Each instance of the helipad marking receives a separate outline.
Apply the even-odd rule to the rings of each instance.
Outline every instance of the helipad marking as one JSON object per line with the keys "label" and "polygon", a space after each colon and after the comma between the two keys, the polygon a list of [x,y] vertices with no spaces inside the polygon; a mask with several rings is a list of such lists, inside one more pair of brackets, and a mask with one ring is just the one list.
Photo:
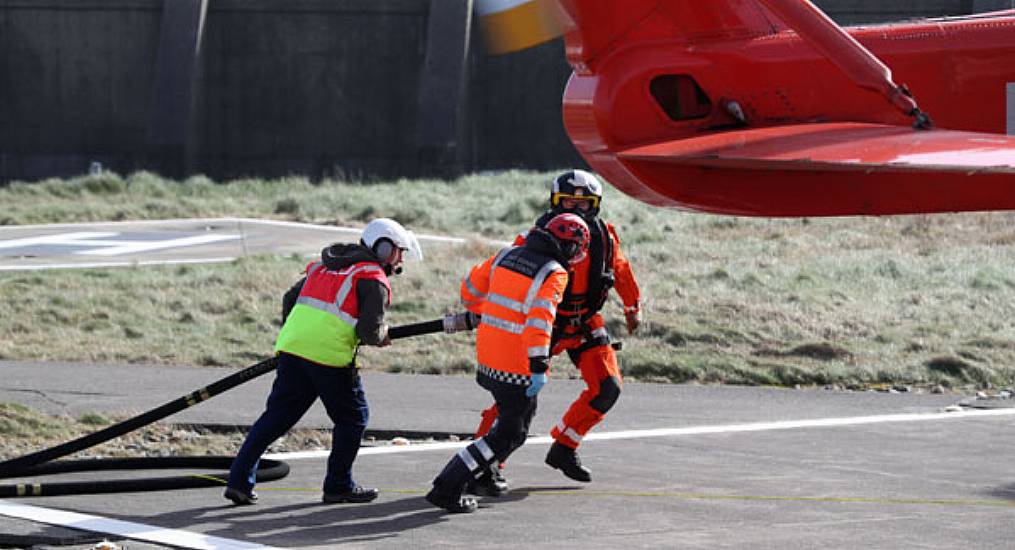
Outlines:
{"label": "helipad marking", "polygon": [[[307,223],[243,218],[194,218],[187,219],[150,220],[21,225],[0,227],[0,236],[7,230],[44,229],[75,229],[91,227],[171,226],[184,224],[197,230],[201,224],[216,225],[235,224],[238,231],[243,234],[243,224],[302,228],[357,236],[363,228],[316,225]],[[0,271],[35,271],[59,269],[80,269],[183,264],[188,263],[224,263],[234,261],[237,257],[221,257],[206,259],[183,259],[88,263],[61,263],[0,265]],[[10,248],[40,244],[62,244],[67,238],[78,241],[111,237],[121,234],[116,232],[82,232],[58,234],[0,241],[0,248]],[[116,253],[133,253],[154,250],[151,246],[142,251],[140,241],[121,241],[115,246],[130,246],[134,248],[114,251],[112,241],[106,240],[94,244],[110,247],[96,252],[81,251],[76,254],[109,255]],[[468,241],[463,238],[436,235],[416,234],[419,241],[452,244],[463,244]],[[508,241],[487,240],[491,244],[502,246],[510,245]]]}
{"label": "helipad marking", "polygon": [[204,550],[212,550],[273,549],[274,547],[180,530],[172,529],[78,513],[39,507],[0,500],[0,514],[7,516],[38,522],[94,532],[116,535],[135,540],[164,544],[176,547]]}
{"label": "helipad marking", "polygon": [[80,269],[126,267],[169,265],[225,263],[236,261],[238,257],[216,257],[215,258],[189,259],[149,260],[69,263],[30,265],[0,265],[0,271],[28,271],[62,269]]}
{"label": "helipad marking", "polygon": [[[779,421],[723,425],[591,433],[585,436],[584,441],[595,440],[633,439],[713,434],[756,432],[826,427],[838,427],[888,423],[921,422],[963,418],[984,417],[1015,416],[1015,408],[932,413],[919,413]],[[373,455],[457,449],[467,446],[471,441],[457,441],[398,446],[364,447],[359,450],[359,455]],[[330,452],[322,450],[264,455],[267,458],[278,460],[292,460],[327,457]],[[549,444],[554,441],[550,436],[529,437],[526,441],[527,445]]]}
{"label": "helipad marking", "polygon": [[83,255],[110,256],[129,254],[198,245],[240,239],[241,235],[229,234],[208,234],[164,240],[140,241],[93,241],[93,244],[104,248],[74,252]]}
{"label": "helipad marking", "polygon": [[[314,229],[329,232],[356,234],[362,232],[363,227],[350,227],[322,225],[300,222],[264,219],[227,217],[225,218],[193,218],[150,220],[66,223],[52,224],[37,224],[19,225],[0,227],[0,233],[6,228],[20,230],[37,228],[41,229],[74,228],[97,226],[161,225],[174,224],[253,224]],[[463,244],[467,240],[463,238],[442,236],[416,233],[418,240]]]}
{"label": "helipad marking", "polygon": [[134,240],[119,240],[111,239],[122,234],[115,232],[72,232],[0,241],[0,249],[18,248],[43,245],[89,248],[73,252],[80,255],[113,256],[189,246],[241,239],[240,235],[232,234],[208,234],[166,239]]}
{"label": "helipad marking", "polygon": [[75,232],[71,233],[64,233],[7,240],[0,241],[0,249],[9,248],[16,248],[41,245],[45,244],[68,245],[77,245],[82,242],[89,243],[95,242],[94,239],[113,237],[119,234],[115,232]]}

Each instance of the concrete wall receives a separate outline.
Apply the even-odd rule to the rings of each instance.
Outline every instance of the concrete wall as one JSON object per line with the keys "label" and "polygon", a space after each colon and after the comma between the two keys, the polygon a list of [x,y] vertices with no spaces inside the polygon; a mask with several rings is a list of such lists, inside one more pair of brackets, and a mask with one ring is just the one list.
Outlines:
{"label": "concrete wall", "polygon": [[197,163],[202,171],[221,176],[297,173],[321,174],[401,173],[409,170],[416,120],[416,96],[425,47],[429,2],[424,0],[220,0],[210,3],[205,30],[203,74],[199,77],[200,103],[197,126],[199,130]]}
{"label": "concrete wall", "polygon": [[10,177],[40,177],[53,174],[80,173],[87,169],[89,159],[97,157],[119,166],[140,163],[145,152],[150,97],[159,32],[160,0],[0,0],[0,182]]}
{"label": "concrete wall", "polygon": [[[430,0],[208,0],[200,58],[193,78],[196,101],[187,116],[189,131],[185,173],[205,173],[217,178],[303,174],[313,177],[418,174],[416,146],[420,86],[426,51]],[[164,0],[0,0],[0,181],[81,174],[93,158],[121,172],[161,165],[151,142],[152,106],[156,86]],[[513,167],[552,168],[581,162],[561,128],[560,97],[569,72],[560,40],[523,52],[501,57],[482,56],[474,35],[458,156],[467,171]],[[843,24],[964,13],[985,4],[984,0],[817,0],[819,5]]]}

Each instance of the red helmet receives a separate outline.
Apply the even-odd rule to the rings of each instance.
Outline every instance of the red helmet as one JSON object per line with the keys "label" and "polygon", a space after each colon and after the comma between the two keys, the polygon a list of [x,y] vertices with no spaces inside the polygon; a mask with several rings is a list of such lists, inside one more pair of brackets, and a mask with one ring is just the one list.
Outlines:
{"label": "red helmet", "polygon": [[561,249],[568,258],[570,264],[576,264],[585,258],[590,240],[590,231],[586,222],[578,214],[564,213],[554,217],[547,223],[545,228],[548,233],[554,237]]}

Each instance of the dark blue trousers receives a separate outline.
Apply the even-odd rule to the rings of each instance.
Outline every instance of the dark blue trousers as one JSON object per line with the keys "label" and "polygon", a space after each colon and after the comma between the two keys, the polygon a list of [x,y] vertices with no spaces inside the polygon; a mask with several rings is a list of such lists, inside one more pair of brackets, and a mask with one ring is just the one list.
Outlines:
{"label": "dark blue trousers", "polygon": [[252,427],[232,464],[227,486],[246,492],[252,491],[256,478],[257,466],[261,456],[270,445],[296,424],[319,397],[333,423],[333,440],[323,487],[325,493],[338,493],[348,491],[356,485],[351,474],[352,465],[357,455],[368,420],[369,410],[361,380],[355,368],[349,367],[335,368],[320,365],[286,353],[279,353],[275,382],[266,403],[266,409]]}

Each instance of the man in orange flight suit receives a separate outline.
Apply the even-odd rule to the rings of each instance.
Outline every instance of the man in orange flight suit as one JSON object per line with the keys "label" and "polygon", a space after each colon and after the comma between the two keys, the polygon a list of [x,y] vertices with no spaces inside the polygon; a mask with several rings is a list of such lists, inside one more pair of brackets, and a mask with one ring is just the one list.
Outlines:
{"label": "man in orange flight suit", "polygon": [[[590,226],[591,238],[588,257],[573,266],[573,273],[557,314],[552,337],[551,357],[566,350],[572,362],[578,367],[587,386],[551,432],[554,442],[546,457],[546,463],[572,479],[583,482],[591,482],[591,472],[581,464],[577,449],[585,435],[600,422],[617,401],[621,390],[622,379],[615,352],[600,311],[606,301],[610,288],[615,288],[623,303],[628,334],[635,333],[640,323],[640,291],[630,264],[621,252],[615,227],[598,217],[602,194],[602,185],[594,175],[582,170],[572,170],[559,175],[552,184],[549,210],[537,220],[536,227],[541,227],[551,218],[562,213],[579,214]],[[507,484],[497,469],[492,475],[475,480],[469,487],[469,491],[479,495],[497,496],[507,491]],[[477,431],[477,438],[488,432],[498,416],[498,407],[494,405],[483,412],[483,419]],[[516,245],[525,241],[526,235],[522,234],[515,241]]]}
{"label": "man in orange flight suit", "polygon": [[535,413],[538,393],[546,382],[555,313],[568,283],[567,266],[585,257],[589,240],[589,228],[579,215],[561,214],[549,220],[543,228],[532,228],[524,245],[509,247],[473,268],[463,281],[461,295],[468,310],[481,316],[476,339],[477,383],[492,394],[500,413],[498,422],[484,435],[454,455],[433,482],[433,488],[425,497],[431,504],[454,513],[473,512],[477,506],[475,498],[461,496],[469,480],[483,477],[489,478],[496,467],[525,442],[532,417]]}

